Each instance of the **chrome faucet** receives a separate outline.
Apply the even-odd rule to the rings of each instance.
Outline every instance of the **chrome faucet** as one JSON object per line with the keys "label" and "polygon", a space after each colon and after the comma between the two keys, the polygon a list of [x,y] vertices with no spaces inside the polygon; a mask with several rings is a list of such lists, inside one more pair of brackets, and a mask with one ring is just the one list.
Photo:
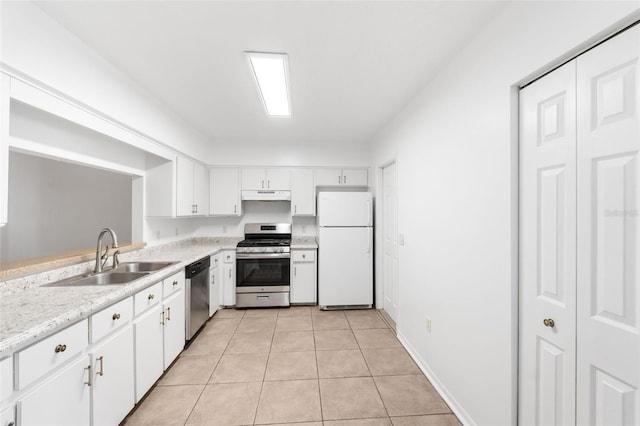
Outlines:
{"label": "chrome faucet", "polygon": [[96,256],[96,260],[95,267],[93,272],[98,273],[103,272],[103,268],[106,263],[108,259],[109,246],[107,244],[104,254],[102,254],[102,240],[105,234],[108,233],[110,234],[112,241],[112,248],[117,250],[113,253],[112,264],[113,269],[117,268],[119,261],[119,248],[117,240],[117,236],[113,230],[109,228],[105,228],[100,231],[97,242]]}

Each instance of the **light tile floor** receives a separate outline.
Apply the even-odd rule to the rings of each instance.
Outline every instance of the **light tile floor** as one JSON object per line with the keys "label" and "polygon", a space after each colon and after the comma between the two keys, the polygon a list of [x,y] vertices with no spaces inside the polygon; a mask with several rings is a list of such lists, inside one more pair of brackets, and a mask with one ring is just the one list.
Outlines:
{"label": "light tile floor", "polygon": [[355,425],[369,426],[400,425],[456,426],[460,423],[407,353],[381,314],[374,310],[350,311],[321,311],[314,307],[294,307],[286,309],[221,310],[215,315],[125,422],[126,426],[145,425],[212,425],[297,424],[326,426]]}

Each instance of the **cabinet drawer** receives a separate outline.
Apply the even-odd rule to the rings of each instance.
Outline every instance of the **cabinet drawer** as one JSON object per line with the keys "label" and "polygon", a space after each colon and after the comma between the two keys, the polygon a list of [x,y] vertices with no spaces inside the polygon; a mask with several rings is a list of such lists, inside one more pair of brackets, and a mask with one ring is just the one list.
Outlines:
{"label": "cabinet drawer", "polygon": [[293,251],[292,252],[292,261],[295,262],[311,262],[315,261],[315,250],[295,250]]}
{"label": "cabinet drawer", "polygon": [[108,334],[126,324],[133,318],[133,297],[128,297],[128,298],[112,305],[95,314],[90,317],[90,340],[92,343],[97,341],[104,337]]}
{"label": "cabinet drawer", "polygon": [[223,253],[223,262],[226,263],[233,263],[235,260],[235,252],[231,251],[227,251]]}
{"label": "cabinet drawer", "polygon": [[184,272],[181,271],[171,276],[166,278],[163,282],[163,298],[165,298],[181,289],[183,289],[185,284],[185,277]]}
{"label": "cabinet drawer", "polygon": [[85,319],[17,353],[15,360],[16,364],[16,389],[23,389],[43,375],[50,371],[60,364],[72,358],[86,349],[88,342],[88,320]]}
{"label": "cabinet drawer", "polygon": [[161,301],[162,297],[162,282],[158,282],[152,286],[139,292],[135,294],[134,299],[134,313],[137,317],[139,315],[149,308],[156,305]]}
{"label": "cabinet drawer", "polygon": [[222,256],[220,253],[217,254],[210,257],[210,269],[212,270],[218,267],[221,262],[221,260],[220,260]]}

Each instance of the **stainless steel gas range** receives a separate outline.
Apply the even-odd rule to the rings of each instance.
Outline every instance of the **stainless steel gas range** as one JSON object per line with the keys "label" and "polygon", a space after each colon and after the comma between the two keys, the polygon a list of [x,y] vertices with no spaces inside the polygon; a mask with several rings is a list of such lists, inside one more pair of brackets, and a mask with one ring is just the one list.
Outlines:
{"label": "stainless steel gas range", "polygon": [[240,308],[253,307],[290,307],[290,260],[291,224],[279,224],[259,223],[257,224],[245,224],[245,239],[237,244],[236,255],[236,307]]}

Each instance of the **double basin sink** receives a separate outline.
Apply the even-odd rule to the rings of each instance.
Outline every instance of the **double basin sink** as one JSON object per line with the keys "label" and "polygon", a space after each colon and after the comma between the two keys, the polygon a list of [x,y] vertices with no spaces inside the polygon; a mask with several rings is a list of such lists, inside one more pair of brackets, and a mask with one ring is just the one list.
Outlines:
{"label": "double basin sink", "polygon": [[124,285],[143,277],[150,273],[155,272],[172,265],[178,262],[121,262],[117,268],[100,273],[78,275],[48,284],[42,287],[80,286],[118,285]]}

